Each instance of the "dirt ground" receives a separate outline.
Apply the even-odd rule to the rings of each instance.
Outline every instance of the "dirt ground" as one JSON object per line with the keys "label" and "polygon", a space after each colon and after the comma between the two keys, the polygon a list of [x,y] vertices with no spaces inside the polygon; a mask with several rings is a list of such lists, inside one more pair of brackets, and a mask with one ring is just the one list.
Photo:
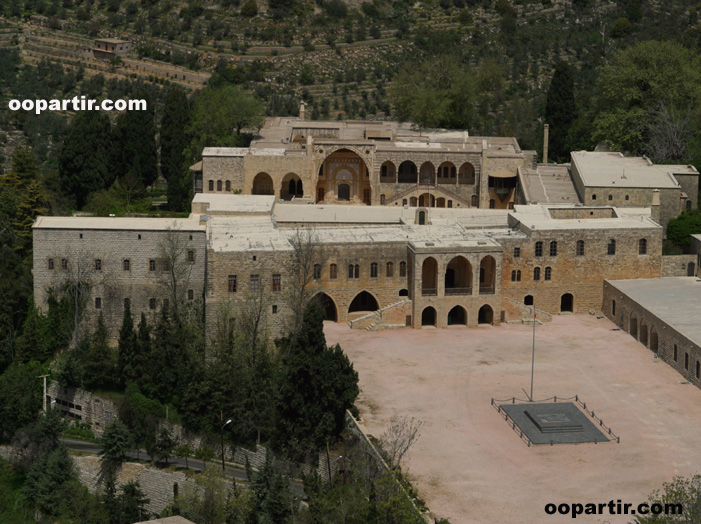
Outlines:
{"label": "dirt ground", "polygon": [[647,500],[650,493],[677,474],[687,476],[701,471],[701,389],[683,383],[683,377],[655,357],[653,353],[622,331],[611,331],[616,326],[607,319],[586,315],[566,315],[537,327],[534,398],[579,396],[621,439],[621,443],[538,446],[527,446],[489,403],[491,398],[524,397],[530,386],[532,327],[524,325],[481,326],[476,328],[404,329],[379,332],[352,330],[345,324],[326,323],[325,332],[329,343],[340,343],[359,373],[361,390],[358,406],[368,431],[379,438],[393,414],[413,416],[425,422],[421,434],[406,460],[409,473],[432,512],[456,524],[617,523],[632,522],[632,516],[577,516],[547,515],[544,510],[547,503],[606,503],[612,499],[636,505]]}

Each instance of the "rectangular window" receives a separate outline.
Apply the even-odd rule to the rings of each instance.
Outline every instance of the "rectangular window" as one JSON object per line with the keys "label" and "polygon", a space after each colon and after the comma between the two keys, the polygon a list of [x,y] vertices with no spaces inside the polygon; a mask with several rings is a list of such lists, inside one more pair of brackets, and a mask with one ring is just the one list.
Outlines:
{"label": "rectangular window", "polygon": [[250,292],[253,293],[258,293],[260,289],[260,279],[259,275],[255,274],[250,276]]}
{"label": "rectangular window", "polygon": [[188,300],[193,300],[194,298],[194,291],[191,289],[187,290]]}
{"label": "rectangular window", "polygon": [[48,259],[48,269],[50,270],[54,270],[54,260],[52,259]]}
{"label": "rectangular window", "polygon": [[313,279],[316,280],[320,280],[321,278],[321,265],[319,264],[314,264],[313,269]]}
{"label": "rectangular window", "polygon": [[68,260],[64,258],[61,261],[61,269],[63,270],[67,270],[68,268]]}
{"label": "rectangular window", "polygon": [[520,247],[514,247],[513,253],[513,257],[516,258],[520,258]]}
{"label": "rectangular window", "polygon": [[543,256],[543,242],[539,241],[535,243],[535,247],[534,251],[536,257],[540,257]]}
{"label": "rectangular window", "polygon": [[235,275],[229,275],[228,278],[228,292],[231,293],[235,293],[237,290],[237,276]]}
{"label": "rectangular window", "polygon": [[130,271],[130,259],[124,259],[123,262],[123,270],[126,271]]}
{"label": "rectangular window", "polygon": [[97,271],[101,271],[102,269],[102,263],[101,259],[95,259],[94,264],[96,272]]}
{"label": "rectangular window", "polygon": [[100,297],[96,297],[95,300],[95,309],[101,309],[102,303],[102,302]]}
{"label": "rectangular window", "polygon": [[156,299],[154,298],[150,298],[149,301],[149,309],[151,310],[155,310],[156,308]]}
{"label": "rectangular window", "polygon": [[148,263],[150,272],[155,272],[156,270],[156,262],[154,259],[150,259]]}
{"label": "rectangular window", "polygon": [[684,364],[685,370],[687,370],[689,369],[689,354],[687,353],[685,353],[685,366]]}
{"label": "rectangular window", "polygon": [[195,254],[194,250],[188,250],[188,262],[192,264],[195,260]]}
{"label": "rectangular window", "polygon": [[674,344],[673,349],[673,360],[676,362],[678,359],[678,351],[677,344]]}
{"label": "rectangular window", "polygon": [[272,279],[272,288],[273,292],[280,292],[281,290],[281,275],[279,274],[273,274]]}
{"label": "rectangular window", "polygon": [[278,306],[277,305],[273,305],[272,308],[272,314],[277,314],[278,310]]}
{"label": "rectangular window", "polygon": [[337,265],[335,264],[331,264],[330,267],[329,277],[332,281],[333,280],[337,279]]}

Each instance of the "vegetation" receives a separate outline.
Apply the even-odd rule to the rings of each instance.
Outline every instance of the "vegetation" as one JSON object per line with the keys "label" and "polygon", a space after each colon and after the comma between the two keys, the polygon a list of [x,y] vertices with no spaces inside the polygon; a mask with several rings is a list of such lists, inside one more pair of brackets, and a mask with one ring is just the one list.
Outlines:
{"label": "vegetation", "polygon": [[652,493],[648,501],[651,509],[654,504],[660,504],[662,508],[682,508],[682,513],[677,509],[675,513],[655,515],[642,516],[636,515],[635,522],[639,524],[655,524],[690,523],[698,522],[701,518],[701,475],[695,475],[689,478],[675,477],[670,483],[664,483],[662,489]]}

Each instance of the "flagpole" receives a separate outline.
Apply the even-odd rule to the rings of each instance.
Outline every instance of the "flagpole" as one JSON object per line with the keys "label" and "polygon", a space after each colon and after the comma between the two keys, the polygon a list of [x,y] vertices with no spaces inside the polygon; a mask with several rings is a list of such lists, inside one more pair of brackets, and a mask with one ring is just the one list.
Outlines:
{"label": "flagpole", "polygon": [[533,392],[534,370],[534,365],[535,343],[535,339],[536,317],[536,312],[535,305],[533,305],[533,325],[532,348],[532,361],[531,376],[530,397],[530,401],[533,402]]}

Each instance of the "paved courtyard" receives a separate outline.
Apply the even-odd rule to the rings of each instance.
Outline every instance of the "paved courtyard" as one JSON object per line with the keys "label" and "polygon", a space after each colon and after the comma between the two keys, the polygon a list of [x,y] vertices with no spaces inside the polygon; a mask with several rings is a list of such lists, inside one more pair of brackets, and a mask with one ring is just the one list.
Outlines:
{"label": "paved courtyard", "polygon": [[503,524],[632,522],[631,516],[549,516],[543,511],[546,503],[605,503],[612,499],[636,505],[646,501],[651,492],[676,475],[701,474],[701,389],[681,383],[683,378],[628,335],[606,319],[587,315],[566,315],[537,327],[534,398],[578,396],[621,437],[621,443],[527,446],[490,405],[490,398],[524,397],[530,383],[532,327],[524,325],[481,326],[476,328],[406,329],[377,332],[351,329],[345,324],[326,323],[325,330],[329,344],[339,342],[360,375],[361,393],[358,406],[368,431],[379,438],[393,414],[410,415],[425,422],[420,439],[411,450],[406,465],[427,505],[438,515],[449,518],[452,523]]}

